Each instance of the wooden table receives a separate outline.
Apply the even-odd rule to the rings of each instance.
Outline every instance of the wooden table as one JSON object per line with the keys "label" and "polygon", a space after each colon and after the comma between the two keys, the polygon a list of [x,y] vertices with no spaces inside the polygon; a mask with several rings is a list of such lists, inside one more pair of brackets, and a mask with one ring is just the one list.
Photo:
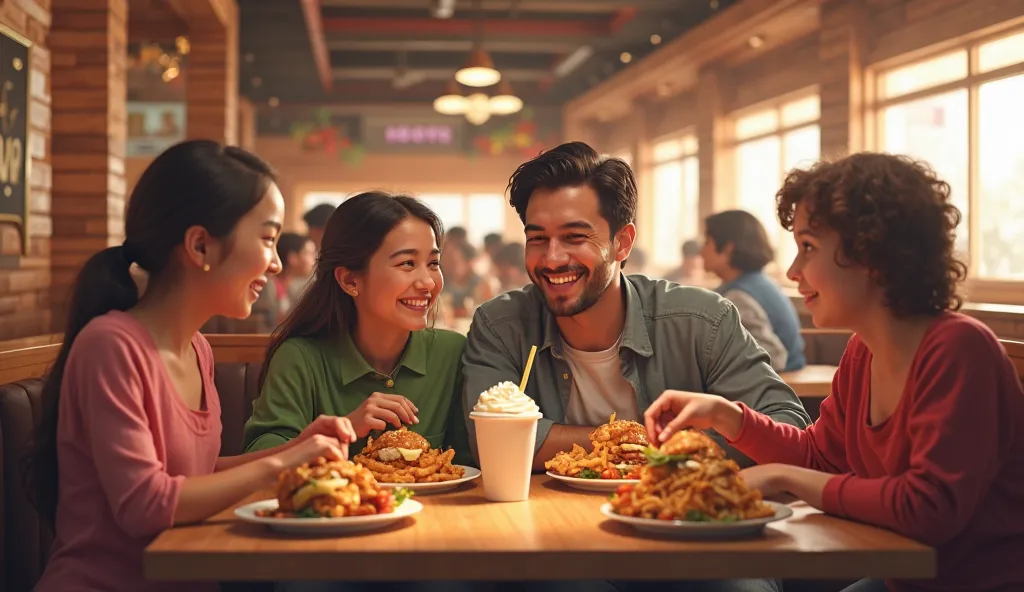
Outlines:
{"label": "wooden table", "polygon": [[262,526],[239,522],[229,510],[200,525],[170,529],[159,536],[145,551],[144,572],[150,580],[295,580],[299,579],[374,580],[705,579],[752,577],[827,579],[854,579],[862,577],[933,578],[935,571],[934,550],[889,532],[825,515],[801,503],[794,504],[795,516],[769,526],[761,538],[724,542],[689,542],[641,537],[628,526],[606,520],[598,511],[606,496],[577,492],[541,474],[532,480],[530,501],[518,503],[488,503],[479,484],[466,484],[452,493],[416,496],[426,506],[420,514],[383,531],[336,538],[307,538],[276,533]]}
{"label": "wooden table", "polygon": [[827,365],[808,365],[800,370],[780,373],[780,377],[791,387],[799,397],[810,398],[825,398],[831,393],[832,380],[838,367]]}

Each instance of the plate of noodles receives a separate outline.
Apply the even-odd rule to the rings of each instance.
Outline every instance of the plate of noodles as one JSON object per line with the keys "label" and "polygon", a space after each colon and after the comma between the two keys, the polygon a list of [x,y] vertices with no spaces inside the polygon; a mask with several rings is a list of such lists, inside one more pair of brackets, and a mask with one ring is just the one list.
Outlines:
{"label": "plate of noodles", "polygon": [[644,451],[649,445],[644,426],[635,421],[617,420],[614,412],[607,423],[598,427],[590,433],[591,452],[575,443],[571,451],[559,453],[545,464],[547,475],[571,487],[586,491],[609,493],[614,492],[623,484],[638,483],[639,471],[646,463]]}
{"label": "plate of noodles", "polygon": [[321,458],[314,462],[284,471],[279,476],[275,499],[260,501],[235,508],[235,514],[241,521],[265,525],[276,531],[304,534],[347,534],[379,529],[400,521],[421,511],[423,507],[419,502],[410,499],[412,492],[400,489],[394,490],[383,488],[366,468],[349,461],[329,461]]}
{"label": "plate of noodles", "polygon": [[770,523],[788,518],[794,513],[787,505],[763,500],[760,491],[748,487],[741,477],[739,468],[710,437],[700,431],[686,430],[674,435],[658,449],[648,448],[645,452],[648,463],[641,471],[639,483],[621,485],[600,510],[607,519],[627,524],[641,532],[685,538],[733,538],[757,535]]}
{"label": "plate of noodles", "polygon": [[392,489],[402,488],[417,493],[434,493],[451,489],[481,476],[481,472],[473,467],[451,464],[455,454],[453,449],[443,450],[431,448],[429,443],[422,435],[409,431],[404,426],[397,430],[386,431],[376,438],[370,437],[364,449],[353,457],[353,461],[367,468],[382,487]]}

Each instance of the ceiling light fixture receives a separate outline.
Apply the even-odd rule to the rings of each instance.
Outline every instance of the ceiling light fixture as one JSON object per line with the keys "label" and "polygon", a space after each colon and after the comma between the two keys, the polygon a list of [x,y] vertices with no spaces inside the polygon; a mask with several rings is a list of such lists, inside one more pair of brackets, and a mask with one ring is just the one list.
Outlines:
{"label": "ceiling light fixture", "polygon": [[468,109],[468,103],[466,97],[462,95],[457,82],[452,80],[446,84],[444,94],[436,98],[433,103],[433,107],[436,112],[447,115],[462,115],[466,113]]}
{"label": "ceiling light fixture", "polygon": [[471,52],[466,63],[455,75],[455,79],[460,83],[467,86],[480,88],[493,85],[500,81],[501,75],[499,71],[495,69],[490,55],[477,44]]}
{"label": "ceiling light fixture", "polygon": [[446,115],[463,115],[471,124],[480,125],[486,122],[494,115],[510,115],[519,111],[523,108],[523,101],[515,95],[508,81],[499,84],[492,95],[480,90],[476,90],[467,96],[462,94],[457,82],[453,80],[446,84],[444,93],[433,101],[433,107],[436,112]]}
{"label": "ceiling light fixture", "polygon": [[653,45],[658,45],[662,42],[662,38],[659,34],[654,34],[650,36],[650,43]]}
{"label": "ceiling light fixture", "polygon": [[627,52],[622,52],[620,55],[620,60],[622,63],[627,64],[631,62],[632,58],[632,57],[631,53]]}
{"label": "ceiling light fixture", "polygon": [[508,115],[513,114],[519,111],[523,108],[523,103],[522,99],[515,95],[510,84],[506,81],[502,81],[498,85],[495,95],[490,97],[489,102],[489,107],[491,112],[496,115]]}

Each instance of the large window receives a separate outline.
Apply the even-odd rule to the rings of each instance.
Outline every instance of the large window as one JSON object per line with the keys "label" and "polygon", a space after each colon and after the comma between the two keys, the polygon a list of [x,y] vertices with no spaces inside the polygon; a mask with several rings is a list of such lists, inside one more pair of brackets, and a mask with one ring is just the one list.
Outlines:
{"label": "large window", "polygon": [[696,238],[700,232],[700,222],[698,216],[699,184],[698,142],[694,134],[686,134],[656,141],[652,146],[651,161],[651,177],[653,185],[654,221],[654,250],[652,262],[655,268],[666,269],[679,265],[681,257],[681,245],[685,240]]}
{"label": "large window", "polygon": [[464,227],[471,243],[478,248],[482,248],[484,237],[490,233],[505,234],[505,217],[510,208],[501,194],[421,194],[416,196],[423,201],[439,215],[446,229],[456,226]]}
{"label": "large window", "polygon": [[344,200],[353,195],[354,193],[331,191],[314,191],[305,193],[303,200],[304,212],[308,211],[318,205],[326,203],[336,207],[341,204]]}
{"label": "large window", "polygon": [[737,115],[734,119],[735,159],[736,207],[750,212],[761,221],[776,252],[776,272],[785,273],[796,254],[795,242],[778,222],[775,203],[775,196],[786,174],[794,168],[810,166],[820,157],[819,96],[810,94]]}
{"label": "large window", "polygon": [[981,40],[971,45],[879,72],[875,79],[877,145],[883,151],[904,154],[926,161],[951,187],[953,201],[964,215],[957,235],[957,248],[966,255],[972,276],[983,280],[1024,281],[1024,142],[1020,134],[1024,127],[1024,30],[1012,34]]}

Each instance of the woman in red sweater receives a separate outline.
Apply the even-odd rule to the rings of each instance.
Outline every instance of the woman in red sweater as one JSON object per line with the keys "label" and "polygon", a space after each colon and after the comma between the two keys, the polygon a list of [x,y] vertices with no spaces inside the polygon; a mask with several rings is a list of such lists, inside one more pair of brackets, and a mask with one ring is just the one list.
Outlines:
{"label": "woman in red sweater", "polygon": [[856,591],[1024,591],[1024,452],[1024,390],[1004,349],[988,327],[956,311],[962,302],[955,292],[967,269],[955,256],[955,230],[962,216],[950,201],[950,187],[924,165],[900,156],[864,153],[790,173],[777,197],[780,222],[793,233],[800,250],[787,274],[798,286],[816,326],[854,330],[833,382],[831,395],[822,402],[819,421],[805,431],[780,424],[744,406],[713,395],[667,391],[646,411],[645,419],[653,441],[662,441],[681,428],[714,429],[760,464],[744,471],[745,480],[769,497],[786,491],[825,512],[887,528],[937,549],[938,578],[928,581],[862,581],[850,588]]}

